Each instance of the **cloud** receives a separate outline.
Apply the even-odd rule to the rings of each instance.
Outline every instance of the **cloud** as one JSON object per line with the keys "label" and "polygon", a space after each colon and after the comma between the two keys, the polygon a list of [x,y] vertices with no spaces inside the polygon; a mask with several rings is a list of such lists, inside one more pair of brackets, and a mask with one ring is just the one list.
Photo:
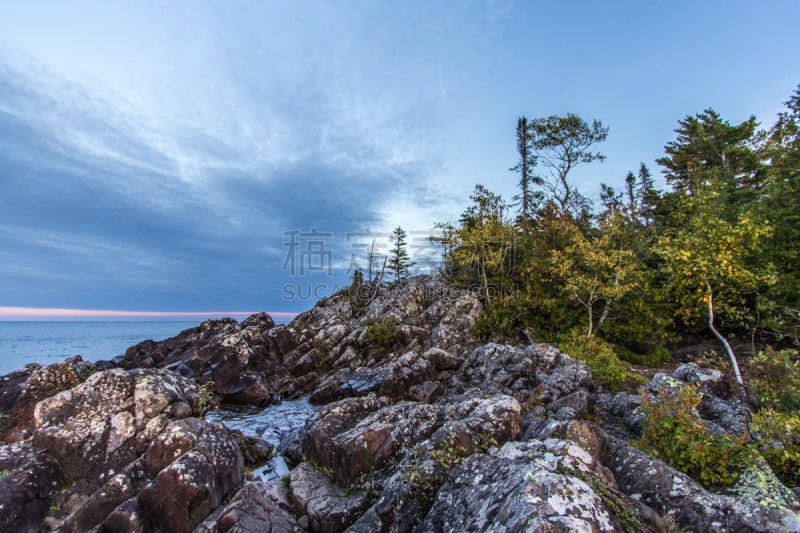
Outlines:
{"label": "cloud", "polygon": [[71,306],[227,309],[284,306],[299,310],[314,302],[290,302],[281,297],[282,287],[293,279],[281,269],[287,251],[284,232],[315,228],[332,233],[337,268],[349,254],[345,233],[379,227],[391,218],[392,197],[425,194],[438,164],[426,130],[431,120],[422,108],[400,102],[393,94],[377,100],[356,91],[347,77],[326,79],[301,70],[269,85],[252,73],[219,73],[210,80],[212,91],[189,94],[187,105],[163,114],[158,108],[133,110],[129,100],[62,78],[33,59],[0,50],[0,148],[1,258],[9,267],[0,281],[4,302],[24,306]]}

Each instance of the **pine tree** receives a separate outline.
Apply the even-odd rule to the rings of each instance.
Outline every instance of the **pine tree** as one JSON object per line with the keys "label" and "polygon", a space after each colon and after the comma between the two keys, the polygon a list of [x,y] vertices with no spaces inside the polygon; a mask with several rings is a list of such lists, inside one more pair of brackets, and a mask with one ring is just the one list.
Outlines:
{"label": "pine tree", "polygon": [[410,267],[417,263],[411,261],[407,252],[406,233],[400,225],[394,229],[391,237],[394,243],[393,247],[390,251],[387,265],[388,269],[394,272],[396,281],[400,281],[408,276]]}

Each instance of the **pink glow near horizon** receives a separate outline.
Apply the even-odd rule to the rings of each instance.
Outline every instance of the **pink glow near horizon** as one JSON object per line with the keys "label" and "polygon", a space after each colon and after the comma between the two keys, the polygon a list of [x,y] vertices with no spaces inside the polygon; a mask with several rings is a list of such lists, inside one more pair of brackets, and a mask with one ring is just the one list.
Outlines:
{"label": "pink glow near horizon", "polygon": [[[95,310],[47,308],[11,307],[0,306],[0,319],[41,318],[88,318],[92,317],[103,318],[136,318],[203,317],[228,317],[248,316],[254,314],[254,311],[206,312],[139,311],[107,310]],[[272,317],[294,318],[298,313],[277,311],[279,312],[268,312]]]}

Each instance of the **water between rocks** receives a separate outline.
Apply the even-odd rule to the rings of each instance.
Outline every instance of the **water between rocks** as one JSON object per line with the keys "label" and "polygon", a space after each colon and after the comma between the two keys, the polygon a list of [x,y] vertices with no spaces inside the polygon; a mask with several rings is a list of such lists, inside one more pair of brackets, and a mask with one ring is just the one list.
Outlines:
{"label": "water between rocks", "polygon": [[[296,429],[304,426],[308,420],[316,416],[318,408],[310,404],[307,398],[303,398],[296,400],[284,401],[280,404],[264,408],[253,406],[233,406],[227,405],[219,409],[211,411],[206,414],[206,420],[219,422],[230,428],[241,431],[245,435],[263,439],[276,448],[284,437]],[[268,481],[282,478],[290,472],[283,456],[277,455],[266,464],[253,471],[253,478]]]}

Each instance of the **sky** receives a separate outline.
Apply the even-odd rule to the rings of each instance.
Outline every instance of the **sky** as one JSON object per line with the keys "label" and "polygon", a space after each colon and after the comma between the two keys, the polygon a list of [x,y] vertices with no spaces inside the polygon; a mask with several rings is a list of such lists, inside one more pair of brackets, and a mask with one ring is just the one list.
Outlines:
{"label": "sky", "polygon": [[680,119],[712,107],[733,124],[754,115],[768,128],[800,81],[800,0],[609,1],[351,2],[342,1],[0,2],[0,319],[90,314],[130,316],[302,311],[346,283],[353,267],[365,265],[367,245],[388,246],[388,233],[399,224],[409,233],[409,250],[421,273],[434,266],[426,240],[436,222],[457,221],[478,182],[509,199],[516,193],[514,130],[519,115],[531,118],[576,113],[588,121],[599,118],[610,129],[608,140],[598,147],[607,161],[577,168],[572,177],[586,197],[598,199],[601,182],[620,186],[626,173],[644,161],[658,174],[656,163]]}

